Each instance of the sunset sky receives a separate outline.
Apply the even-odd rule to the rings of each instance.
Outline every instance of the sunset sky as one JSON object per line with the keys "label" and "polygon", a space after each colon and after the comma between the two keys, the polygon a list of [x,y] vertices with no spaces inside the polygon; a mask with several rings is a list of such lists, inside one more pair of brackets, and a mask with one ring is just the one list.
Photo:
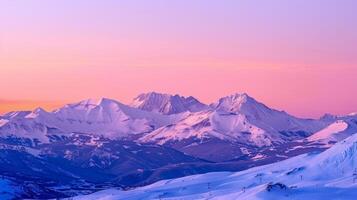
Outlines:
{"label": "sunset sky", "polygon": [[0,0],[0,113],[15,110],[31,109],[40,106],[51,109],[63,104],[89,98],[109,97],[127,103],[139,93],[151,91],[194,96],[206,103],[210,103],[223,96],[238,92],[245,92],[271,107],[289,112],[302,117],[318,117],[324,113],[343,114],[357,111],[357,0],[351,0],[193,0],[105,0],[101,1],[75,0],[44,1],[40,0]]}

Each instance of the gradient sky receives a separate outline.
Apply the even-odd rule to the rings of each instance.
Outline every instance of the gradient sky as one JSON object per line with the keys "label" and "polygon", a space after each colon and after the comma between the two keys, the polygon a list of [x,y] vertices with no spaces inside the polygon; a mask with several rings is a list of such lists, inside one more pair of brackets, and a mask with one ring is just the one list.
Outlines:
{"label": "gradient sky", "polygon": [[353,0],[226,0],[99,0],[67,0],[53,1],[31,0],[0,0],[0,113],[12,110],[28,109],[40,106],[50,109],[61,104],[89,98],[110,97],[126,103],[139,93],[152,91],[195,96],[205,103],[209,103],[222,96],[237,92],[245,92],[272,107],[305,117],[317,117],[325,113],[344,114],[357,111],[357,1]]}

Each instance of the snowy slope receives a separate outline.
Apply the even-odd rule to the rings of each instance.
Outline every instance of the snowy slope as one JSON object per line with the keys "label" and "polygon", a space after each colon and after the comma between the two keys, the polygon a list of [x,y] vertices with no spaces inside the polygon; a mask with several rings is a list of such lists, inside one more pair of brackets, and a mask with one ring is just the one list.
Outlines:
{"label": "snowy slope", "polygon": [[308,138],[309,141],[329,141],[327,142],[334,141],[340,141],[339,137],[343,137],[342,139],[346,138],[343,136],[346,134],[339,134],[347,130],[349,126],[348,123],[345,122],[341,120],[337,120],[339,121],[334,122],[327,127],[309,137]]}
{"label": "snowy slope", "polygon": [[[290,115],[284,112],[271,109],[246,94],[235,94],[220,99],[217,103],[211,104],[211,108],[203,111],[191,113],[181,120],[174,124],[167,125],[147,134],[138,140],[141,142],[148,143],[154,143],[173,147],[188,154],[212,161],[220,161],[236,159],[243,156],[255,157],[257,152],[257,148],[273,146],[277,146],[297,140],[303,139],[324,128],[330,123],[322,120],[300,119]],[[217,151],[206,151],[213,148],[217,149]]]}
{"label": "snowy slope", "polygon": [[85,199],[101,199],[112,200],[129,199],[133,200],[138,199],[180,199],[184,200],[199,199],[241,199],[245,200],[264,199],[336,199],[354,199],[357,194],[357,134],[356,134],[338,143],[331,148],[324,152],[319,154],[305,154],[280,162],[235,173],[230,172],[212,173],[192,176],[176,179],[160,181],[151,185],[127,191],[121,191],[113,189],[99,192],[91,195],[75,197],[76,200]]}
{"label": "snowy slope", "polygon": [[298,132],[304,132],[308,134],[320,129],[326,124],[317,120],[305,119],[300,119],[290,115],[283,111],[279,111],[268,107],[262,103],[259,102],[245,93],[242,94],[234,94],[220,99],[215,103],[210,106],[217,110],[221,110],[232,113],[240,113],[246,116],[247,119],[253,124],[269,132],[283,131],[287,133],[290,132],[293,136],[298,134]]}
{"label": "snowy slope", "polygon": [[327,124],[318,120],[300,119],[287,114],[287,113],[271,109],[262,104],[245,94],[236,94],[222,98],[218,102],[211,105],[212,109],[190,114],[184,119],[173,125],[161,128],[142,138],[142,141],[157,141],[162,144],[170,140],[175,140],[186,139],[192,137],[197,137],[199,138],[212,136],[220,139],[237,140],[241,140],[250,134],[249,139],[243,139],[243,142],[247,141],[257,146],[270,145],[274,142],[282,142],[293,139],[303,138],[323,128]]}
{"label": "snowy slope", "polygon": [[192,96],[188,97],[185,97],[177,95],[164,94],[153,92],[141,94],[136,97],[130,105],[133,107],[152,112],[166,114],[175,114],[188,111],[193,112],[201,111],[207,108],[207,106],[200,102]]}
{"label": "snowy slope", "polygon": [[322,120],[329,121],[330,123],[328,126],[321,130],[315,133],[307,138],[307,141],[312,142],[324,144],[326,146],[330,146],[348,137],[357,132],[357,116],[355,115],[349,114],[351,115],[341,116],[330,116],[322,118]]}
{"label": "snowy slope", "polygon": [[48,138],[51,134],[62,135],[66,136],[75,133],[83,133],[99,135],[109,138],[118,138],[129,137],[146,133],[151,131],[159,127],[172,123],[181,118],[182,114],[169,116],[153,113],[130,107],[113,100],[104,98],[96,100],[91,99],[72,104],[69,104],[52,112],[47,112],[40,108],[36,109],[31,112],[17,112],[9,113],[3,116],[0,122],[0,136],[11,136],[23,138],[29,138],[34,140],[38,140],[43,143],[49,142]]}
{"label": "snowy slope", "polygon": [[189,114],[186,118],[185,118],[173,125],[169,125],[158,129],[146,135],[139,140],[142,142],[156,141],[160,144],[164,144],[169,141],[178,141],[186,139],[195,138],[201,139],[213,137],[223,140],[246,142],[252,143],[257,146],[270,145],[272,140],[265,131],[249,123],[245,116],[240,114],[235,115],[217,111],[208,110]]}
{"label": "snowy slope", "polygon": [[[137,134],[152,131],[154,126],[160,126],[166,123],[164,118],[158,115],[141,111],[137,109],[132,109],[125,105],[113,100],[103,98],[105,99],[94,100],[90,99],[74,104],[70,104],[53,112],[56,121],[52,122],[48,122],[59,128],[68,132],[95,133],[111,138],[124,137],[129,135],[127,134]],[[46,116],[43,120],[49,119]]]}
{"label": "snowy slope", "polygon": [[4,114],[6,115],[1,116],[1,118],[9,120],[12,119],[18,118],[22,118],[31,113],[31,111],[13,111],[15,112],[11,112]]}

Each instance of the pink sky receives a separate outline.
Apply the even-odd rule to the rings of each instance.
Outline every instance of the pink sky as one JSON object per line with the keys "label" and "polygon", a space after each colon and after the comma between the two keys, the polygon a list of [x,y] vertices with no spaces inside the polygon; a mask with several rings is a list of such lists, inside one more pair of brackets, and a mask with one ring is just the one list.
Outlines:
{"label": "pink sky", "polygon": [[72,102],[87,98],[110,97],[126,103],[139,93],[153,91],[194,96],[206,103],[211,103],[220,97],[236,92],[245,92],[272,107],[305,117],[317,117],[327,112],[341,114],[357,111],[357,59],[356,55],[357,37],[356,15],[357,2],[350,0],[315,0],[310,2],[273,0],[266,1],[158,1],[74,1],[20,1],[15,0],[0,2],[0,85],[0,112],[42,106],[49,108],[58,106],[60,102]]}

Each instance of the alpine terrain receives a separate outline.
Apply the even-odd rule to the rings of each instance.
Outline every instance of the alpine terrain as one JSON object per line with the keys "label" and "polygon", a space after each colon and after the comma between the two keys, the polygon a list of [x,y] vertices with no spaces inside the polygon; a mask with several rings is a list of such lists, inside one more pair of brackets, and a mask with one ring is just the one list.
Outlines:
{"label": "alpine terrain", "polygon": [[[129,105],[110,99],[90,99],[67,105],[50,112],[40,108],[30,111],[18,111],[5,114],[0,117],[0,199],[11,199],[32,198],[39,199],[71,197],[106,190],[84,198],[104,197],[113,194],[114,199],[166,198],[179,196],[187,199],[212,197],[216,198],[236,196],[240,199],[258,198],[284,194],[297,195],[306,190],[312,195],[316,194],[313,188],[324,191],[322,186],[337,187],[336,191],[350,189],[339,187],[343,183],[350,183],[354,164],[353,159],[355,134],[357,130],[357,114],[342,116],[325,115],[319,119],[300,119],[285,112],[270,108],[246,94],[235,94],[221,98],[207,106],[193,97],[188,97],[152,92],[138,95]],[[319,167],[330,170],[324,178]],[[189,175],[208,173],[204,175],[189,176]]]}

